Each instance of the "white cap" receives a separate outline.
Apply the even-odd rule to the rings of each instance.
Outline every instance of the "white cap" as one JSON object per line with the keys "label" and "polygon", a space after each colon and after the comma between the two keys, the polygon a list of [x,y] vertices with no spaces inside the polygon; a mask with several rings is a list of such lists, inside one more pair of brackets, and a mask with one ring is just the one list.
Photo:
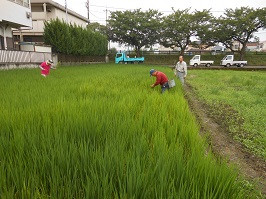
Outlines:
{"label": "white cap", "polygon": [[50,66],[53,62],[50,58],[48,61],[47,59],[47,64],[50,64]]}

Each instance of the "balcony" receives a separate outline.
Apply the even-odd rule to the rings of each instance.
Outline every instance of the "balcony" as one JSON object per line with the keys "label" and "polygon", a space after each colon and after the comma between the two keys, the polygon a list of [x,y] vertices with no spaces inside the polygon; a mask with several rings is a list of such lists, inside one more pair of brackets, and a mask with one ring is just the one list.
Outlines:
{"label": "balcony", "polygon": [[27,8],[30,8],[30,5],[29,0],[8,0],[18,4]]}

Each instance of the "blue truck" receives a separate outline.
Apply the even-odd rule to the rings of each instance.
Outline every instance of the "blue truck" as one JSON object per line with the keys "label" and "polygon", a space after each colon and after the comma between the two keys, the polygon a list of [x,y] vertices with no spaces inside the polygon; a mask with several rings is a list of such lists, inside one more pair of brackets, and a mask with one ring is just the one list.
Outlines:
{"label": "blue truck", "polygon": [[120,63],[121,64],[125,64],[132,63],[130,64],[137,63],[143,63],[144,61],[144,57],[137,57],[131,58],[128,56],[127,56],[126,52],[118,52],[120,53],[116,53],[115,62],[116,64]]}

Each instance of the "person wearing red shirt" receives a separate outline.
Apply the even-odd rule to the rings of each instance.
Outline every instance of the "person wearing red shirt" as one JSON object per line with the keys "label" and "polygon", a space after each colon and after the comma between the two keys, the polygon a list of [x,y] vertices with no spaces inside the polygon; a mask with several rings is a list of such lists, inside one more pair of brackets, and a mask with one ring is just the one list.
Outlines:
{"label": "person wearing red shirt", "polygon": [[150,86],[152,87],[150,88],[153,88],[158,85],[160,84],[161,86],[162,92],[163,94],[165,90],[169,89],[168,80],[167,76],[162,72],[154,70],[155,69],[151,69],[150,72],[150,76],[155,76],[156,78],[156,82]]}
{"label": "person wearing red shirt", "polygon": [[47,60],[46,62],[42,62],[40,66],[41,71],[41,75],[45,77],[46,77],[48,74],[49,76],[50,68],[55,69],[57,69],[52,66],[53,62],[52,60]]}

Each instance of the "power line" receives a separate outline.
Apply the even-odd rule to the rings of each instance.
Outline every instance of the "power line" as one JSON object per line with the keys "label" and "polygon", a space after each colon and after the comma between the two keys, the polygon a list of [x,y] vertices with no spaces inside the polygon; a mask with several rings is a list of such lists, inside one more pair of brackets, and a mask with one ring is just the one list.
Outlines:
{"label": "power line", "polygon": [[94,12],[95,13],[103,13],[103,11],[90,10],[90,13]]}
{"label": "power line", "polygon": [[113,9],[124,10],[128,10],[130,9],[122,8],[110,7],[106,6],[92,5],[91,6],[95,7],[104,8]]}
{"label": "power line", "polygon": [[94,16],[96,18],[105,20],[106,19],[98,17],[95,15],[90,11],[90,14]]}

